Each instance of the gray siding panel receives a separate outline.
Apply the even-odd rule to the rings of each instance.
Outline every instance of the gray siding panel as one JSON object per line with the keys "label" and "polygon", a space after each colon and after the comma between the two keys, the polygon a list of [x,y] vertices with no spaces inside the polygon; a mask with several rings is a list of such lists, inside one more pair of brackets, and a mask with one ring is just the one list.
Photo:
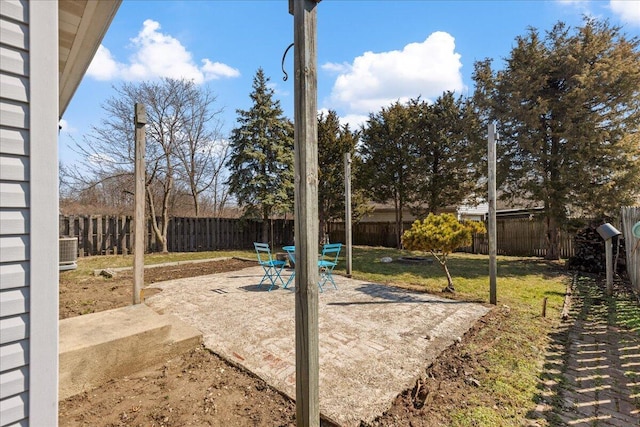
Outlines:
{"label": "gray siding panel", "polygon": [[5,372],[0,375],[0,400],[26,391],[28,386],[28,371],[27,367],[20,368]]}
{"label": "gray siding panel", "polygon": [[0,16],[0,38],[3,44],[16,48],[26,50],[29,42],[28,33],[28,26],[24,24],[21,24],[4,19]]}
{"label": "gray siding panel", "polygon": [[[30,361],[31,312],[30,263],[30,234],[31,229],[30,192],[31,169],[29,156],[31,87],[33,82],[29,78],[31,60],[29,56],[30,44],[29,9],[33,3],[26,0],[0,0],[0,426],[27,426],[37,424],[28,414],[30,389],[30,373],[34,365]],[[45,45],[57,45],[57,38],[50,33],[42,37]],[[55,21],[56,2],[50,2],[46,7],[48,15]],[[48,65],[40,65],[44,69],[53,69]],[[54,142],[54,138],[47,138],[48,143]],[[57,32],[55,22],[51,28]],[[40,27],[46,21],[41,20]]]}
{"label": "gray siding panel", "polygon": [[29,211],[25,209],[23,210],[0,210],[0,235],[4,235],[27,234],[29,231]]}
{"label": "gray siding panel", "polygon": [[28,9],[26,4],[26,0],[2,0],[0,3],[0,15],[7,17],[13,20],[25,23],[28,22]]}
{"label": "gray siding panel", "polygon": [[0,401],[0,419],[3,425],[8,425],[12,423],[15,423],[27,417],[26,409],[28,406],[28,396],[26,392]]}
{"label": "gray siding panel", "polygon": [[29,320],[27,315],[19,315],[21,316],[7,317],[0,318],[0,344],[4,344],[28,338],[28,332]]}
{"label": "gray siding panel", "polygon": [[29,162],[27,157],[0,155],[0,180],[11,181],[27,181],[29,176]]}
{"label": "gray siding panel", "polygon": [[29,262],[21,262],[23,263],[4,264],[0,264],[0,290],[24,287],[29,285]]}
{"label": "gray siding panel", "polygon": [[28,102],[28,89],[29,85],[27,77],[16,76],[4,74],[0,74],[0,87],[2,87],[2,97],[11,99],[15,101]]}
{"label": "gray siding panel", "polygon": [[17,262],[24,261],[29,259],[29,236],[0,236],[0,255],[3,262]]}
{"label": "gray siding panel", "polygon": [[29,115],[28,108],[28,104],[0,99],[0,126],[28,129]]}
{"label": "gray siding panel", "polygon": [[29,192],[28,184],[24,183],[0,182],[0,200],[2,204],[2,208],[28,208]]}
{"label": "gray siding panel", "polygon": [[28,57],[28,53],[24,51],[3,46],[0,46],[0,71],[6,72],[20,76],[28,76],[28,66],[29,62]]}
{"label": "gray siding panel", "polygon": [[0,365],[3,369],[10,370],[27,365],[29,356],[29,343],[27,339],[11,343],[10,343],[0,347]]}
{"label": "gray siding panel", "polygon": [[29,294],[29,288],[27,287],[0,291],[0,311],[3,317],[27,313],[28,312]]}
{"label": "gray siding panel", "polygon": [[0,153],[4,154],[23,155],[29,155],[29,147],[28,143],[29,139],[28,131],[23,129],[16,129],[0,128]]}

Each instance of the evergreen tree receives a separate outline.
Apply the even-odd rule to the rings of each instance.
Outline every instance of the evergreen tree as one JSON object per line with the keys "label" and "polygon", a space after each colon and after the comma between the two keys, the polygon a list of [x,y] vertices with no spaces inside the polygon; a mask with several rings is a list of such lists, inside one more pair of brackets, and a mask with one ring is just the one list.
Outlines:
{"label": "evergreen tree", "polygon": [[[358,132],[351,131],[348,125],[340,126],[338,114],[331,109],[327,114],[321,113],[318,117],[318,173],[319,179],[318,186],[319,214],[321,239],[328,233],[328,223],[337,219],[344,219],[345,209],[345,198],[344,153],[352,153],[352,177],[357,173],[358,162],[355,156],[355,148],[359,137]],[[352,188],[352,214],[357,219],[364,211],[364,197],[361,191]]]}
{"label": "evergreen tree", "polygon": [[244,208],[245,217],[261,218],[264,222],[262,241],[269,241],[269,228],[266,224],[273,215],[286,213],[292,211],[294,186],[293,161],[294,157],[293,146],[293,125],[290,120],[284,117],[279,101],[273,99],[274,91],[266,86],[269,80],[260,67],[255,76],[253,82],[253,92],[249,95],[254,105],[248,110],[238,110],[237,127],[232,130],[230,141],[230,157],[227,163],[231,175],[228,180],[229,192],[235,196],[240,207]]}
{"label": "evergreen tree", "polygon": [[415,190],[411,198],[413,213],[420,218],[429,213],[438,213],[444,208],[458,206],[480,192],[480,179],[484,171],[479,168],[481,156],[486,149],[479,126],[479,122],[469,104],[461,98],[456,99],[452,92],[446,92],[432,104],[418,100],[412,100],[409,104],[412,118],[414,139],[413,152],[416,159]]}
{"label": "evergreen tree", "polygon": [[458,221],[454,215],[447,213],[437,215],[430,213],[423,221],[417,220],[413,223],[411,229],[404,233],[402,239],[404,247],[409,250],[414,251],[430,252],[440,265],[447,277],[447,285],[442,292],[454,292],[455,288],[447,264],[448,255],[454,252],[457,248],[471,245],[473,233],[486,233],[486,229],[483,223],[474,221]]}
{"label": "evergreen tree", "polygon": [[415,156],[411,149],[414,143],[410,110],[406,105],[397,102],[386,108],[382,108],[380,112],[376,114],[371,113],[367,122],[362,131],[362,144],[359,150],[359,154],[362,160],[362,165],[358,174],[359,188],[364,189],[372,200],[381,203],[386,203],[391,200],[394,204],[397,235],[396,240],[397,248],[401,247],[401,241],[403,221],[403,211],[410,199],[413,186],[413,175],[415,171]]}
{"label": "evergreen tree", "polygon": [[547,259],[559,259],[559,232],[567,217],[573,214],[613,214],[622,205],[631,203],[640,193],[640,57],[638,37],[628,39],[619,28],[593,19],[585,19],[584,25],[571,34],[568,27],[560,22],[542,38],[536,29],[530,29],[527,35],[517,38],[504,70],[494,73],[489,60],[476,63],[474,77],[476,84],[475,101],[487,120],[496,120],[500,135],[499,145],[498,182],[505,197],[544,205],[547,228]]}

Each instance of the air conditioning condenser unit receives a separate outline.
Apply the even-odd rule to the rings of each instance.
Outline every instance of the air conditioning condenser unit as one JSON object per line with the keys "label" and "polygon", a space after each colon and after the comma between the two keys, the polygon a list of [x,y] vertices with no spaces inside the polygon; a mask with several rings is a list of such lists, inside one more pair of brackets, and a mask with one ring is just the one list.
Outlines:
{"label": "air conditioning condenser unit", "polygon": [[63,237],[59,239],[59,271],[72,270],[77,268],[78,241],[77,237]]}

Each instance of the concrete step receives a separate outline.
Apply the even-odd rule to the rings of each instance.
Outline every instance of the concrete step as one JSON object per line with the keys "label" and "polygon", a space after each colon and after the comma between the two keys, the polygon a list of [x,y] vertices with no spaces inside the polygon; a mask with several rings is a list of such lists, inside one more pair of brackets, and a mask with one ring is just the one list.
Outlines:
{"label": "concrete step", "polygon": [[172,315],[157,313],[144,304],[130,306],[61,320],[59,324],[59,400],[93,389],[114,378],[120,378],[165,361],[199,345],[202,340],[201,332]]}

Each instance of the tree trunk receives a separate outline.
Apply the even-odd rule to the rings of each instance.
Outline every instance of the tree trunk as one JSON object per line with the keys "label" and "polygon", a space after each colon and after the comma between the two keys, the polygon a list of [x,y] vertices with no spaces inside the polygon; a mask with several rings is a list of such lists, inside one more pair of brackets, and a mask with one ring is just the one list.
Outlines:
{"label": "tree trunk", "polygon": [[447,285],[443,290],[443,292],[455,293],[455,290],[452,279],[445,261],[444,263],[440,263],[446,275],[448,284]]}
{"label": "tree trunk", "polygon": [[165,193],[163,197],[163,202],[162,219],[163,223],[162,228],[162,234],[160,239],[162,246],[162,253],[168,253],[168,239],[167,239],[169,219],[169,202],[171,195],[171,191],[173,187],[173,179],[170,175],[165,186]]}
{"label": "tree trunk", "polygon": [[438,261],[446,276],[448,285],[444,288],[443,288],[442,292],[447,292],[451,293],[455,292],[455,290],[452,279],[450,274],[446,263],[447,259],[447,254],[442,254],[440,258],[436,253],[432,251],[431,253],[434,258]]}
{"label": "tree trunk", "polygon": [[153,231],[156,238],[160,238],[161,233],[158,227],[156,219],[155,206],[152,194],[148,185],[145,185],[145,189],[147,197],[147,203],[149,207],[149,215]]}
{"label": "tree trunk", "polygon": [[556,260],[560,259],[560,250],[559,246],[560,244],[560,231],[557,220],[551,215],[547,213],[546,222],[546,237],[547,249],[545,257],[546,260]]}
{"label": "tree trunk", "polygon": [[403,217],[402,212],[403,206],[402,199],[396,194],[394,202],[395,206],[396,228],[396,245],[397,249],[402,249],[402,229]]}
{"label": "tree trunk", "polygon": [[269,216],[268,212],[266,208],[264,208],[263,211],[263,221],[262,234],[261,241],[264,243],[269,243]]}
{"label": "tree trunk", "polygon": [[195,217],[198,218],[199,216],[199,207],[198,194],[196,193],[197,194],[192,194],[194,205]]}

